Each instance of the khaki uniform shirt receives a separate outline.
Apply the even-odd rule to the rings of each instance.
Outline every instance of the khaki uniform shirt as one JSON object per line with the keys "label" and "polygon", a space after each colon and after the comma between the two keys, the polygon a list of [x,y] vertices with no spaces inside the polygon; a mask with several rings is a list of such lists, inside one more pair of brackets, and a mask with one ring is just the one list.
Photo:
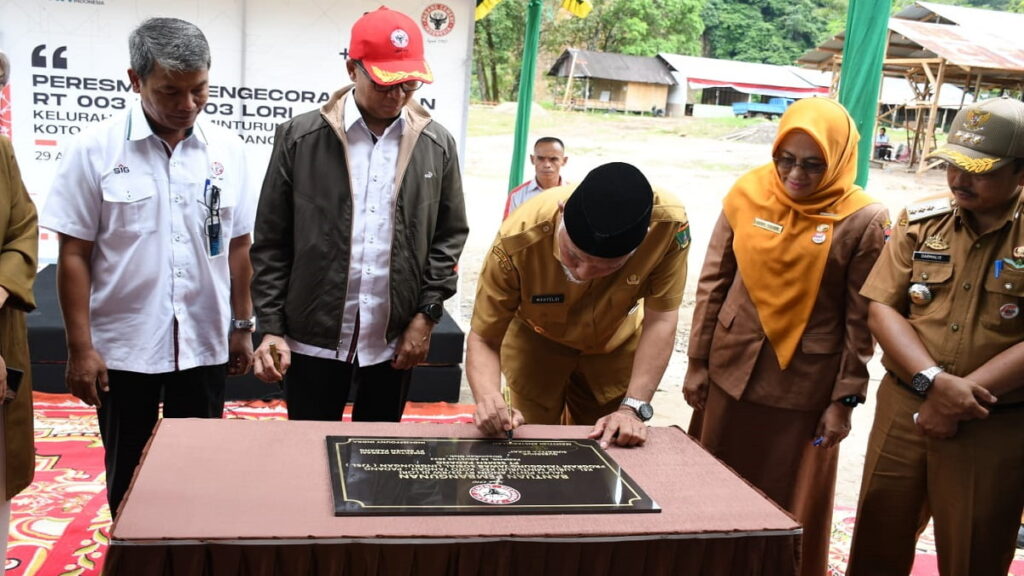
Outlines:
{"label": "khaki uniform shirt", "polygon": [[[974,233],[950,196],[944,196],[910,205],[900,214],[890,240],[860,293],[868,298],[890,306],[906,316],[933,359],[949,373],[965,377],[1003,351],[1024,340],[1024,240],[1023,205],[1020,197],[1001,227],[983,235]],[[913,302],[907,293],[914,284],[926,286],[932,295],[930,301]],[[1024,388],[1000,396],[1000,404],[1024,402]],[[892,371],[888,358],[883,357],[883,364]]]}
{"label": "khaki uniform shirt", "polygon": [[559,260],[556,239],[560,218],[558,203],[567,200],[574,187],[553,188],[512,213],[502,226],[484,264],[479,278],[471,329],[486,339],[502,339],[512,318],[517,317],[538,333],[552,340],[585,353],[606,353],[614,350],[638,330],[642,321],[642,303],[657,310],[673,310],[681,305],[687,270],[686,259],[690,242],[688,222],[684,208],[675,197],[663,191],[655,191],[650,229],[644,241],[622,268],[608,276],[578,284],[568,281]]}

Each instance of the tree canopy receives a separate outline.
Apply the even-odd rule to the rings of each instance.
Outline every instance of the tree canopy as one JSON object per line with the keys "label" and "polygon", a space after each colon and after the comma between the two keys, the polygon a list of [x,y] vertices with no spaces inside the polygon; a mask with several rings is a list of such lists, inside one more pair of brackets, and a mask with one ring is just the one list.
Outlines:
{"label": "tree canopy", "polygon": [[[552,59],[570,48],[653,57],[661,52],[773,64],[791,64],[801,55],[844,29],[848,0],[591,0],[595,8],[586,19],[570,17],[559,10],[560,0],[545,0],[540,42],[541,51]],[[488,16],[477,22],[474,44],[474,97],[491,101],[514,100],[518,90],[518,78],[522,60],[527,0],[502,0]],[[940,2],[1001,11],[1024,12],[1024,0],[931,0]],[[892,10],[896,12],[912,4],[915,0],[894,0]]]}
{"label": "tree canopy", "polygon": [[845,2],[824,0],[709,0],[702,17],[705,26],[704,41],[704,55],[715,58],[785,65],[790,64],[806,51],[843,28],[845,24]]}

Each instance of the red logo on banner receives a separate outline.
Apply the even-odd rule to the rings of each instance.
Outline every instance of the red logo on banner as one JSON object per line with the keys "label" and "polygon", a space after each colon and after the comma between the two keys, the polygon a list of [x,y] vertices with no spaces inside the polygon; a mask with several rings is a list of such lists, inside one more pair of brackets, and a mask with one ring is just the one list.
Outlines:
{"label": "red logo on banner", "polygon": [[436,3],[428,6],[423,12],[421,16],[421,25],[425,32],[430,35],[436,37],[442,37],[447,35],[453,30],[455,23],[455,15],[452,9],[444,4]]}
{"label": "red logo on banner", "polygon": [[0,134],[8,138],[12,138],[11,102],[10,99],[10,86],[5,86],[0,91]]}

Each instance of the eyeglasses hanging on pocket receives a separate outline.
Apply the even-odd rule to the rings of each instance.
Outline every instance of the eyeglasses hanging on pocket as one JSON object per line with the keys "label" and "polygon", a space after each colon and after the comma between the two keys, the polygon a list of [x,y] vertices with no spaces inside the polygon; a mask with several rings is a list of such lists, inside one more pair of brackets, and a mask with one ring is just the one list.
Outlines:
{"label": "eyeglasses hanging on pocket", "polygon": [[204,229],[207,241],[208,255],[211,258],[219,256],[223,253],[223,246],[220,213],[220,188],[207,180],[205,185],[204,196],[202,203],[207,210],[207,215],[204,224]]}

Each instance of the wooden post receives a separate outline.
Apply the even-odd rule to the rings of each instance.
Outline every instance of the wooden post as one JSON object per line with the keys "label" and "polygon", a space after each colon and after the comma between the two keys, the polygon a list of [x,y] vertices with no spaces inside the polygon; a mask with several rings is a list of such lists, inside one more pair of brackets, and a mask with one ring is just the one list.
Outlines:
{"label": "wooden post", "polygon": [[563,107],[570,110],[571,92],[571,87],[572,87],[574,71],[576,62],[576,50],[572,49],[569,49],[571,56],[571,61],[563,102]]}
{"label": "wooden post", "polygon": [[[946,60],[944,59],[940,62],[938,73],[934,80],[933,84],[934,88],[929,109],[929,115],[921,157],[917,172],[920,173],[932,167],[926,161],[926,155],[937,148],[937,142],[934,131],[935,131],[936,121],[940,92],[944,78],[946,66]],[[925,68],[931,79],[931,73],[927,66]]]}

